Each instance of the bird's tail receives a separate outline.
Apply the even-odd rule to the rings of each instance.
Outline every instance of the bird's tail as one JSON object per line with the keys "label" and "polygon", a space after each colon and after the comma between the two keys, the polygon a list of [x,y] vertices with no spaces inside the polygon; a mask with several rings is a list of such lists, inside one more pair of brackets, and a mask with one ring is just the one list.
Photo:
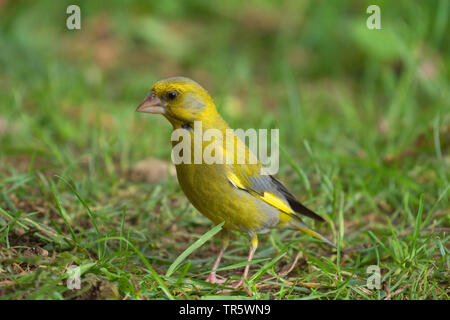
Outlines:
{"label": "bird's tail", "polygon": [[310,235],[318,239],[323,241],[334,248],[336,248],[336,245],[331,241],[319,233],[313,230],[308,226],[302,222],[298,219],[294,218],[290,220],[292,226],[297,229]]}

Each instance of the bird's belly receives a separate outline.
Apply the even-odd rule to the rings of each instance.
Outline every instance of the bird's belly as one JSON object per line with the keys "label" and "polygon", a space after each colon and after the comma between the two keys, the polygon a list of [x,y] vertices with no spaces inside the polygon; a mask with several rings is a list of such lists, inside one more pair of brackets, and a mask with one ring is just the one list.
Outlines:
{"label": "bird's belly", "polygon": [[187,197],[196,209],[205,216],[217,224],[225,221],[224,228],[234,230],[245,232],[264,232],[276,226],[279,221],[279,213],[275,208],[256,198],[245,191],[237,189],[229,182],[226,176],[224,165],[211,165],[181,164],[176,166],[178,180],[182,189]]}

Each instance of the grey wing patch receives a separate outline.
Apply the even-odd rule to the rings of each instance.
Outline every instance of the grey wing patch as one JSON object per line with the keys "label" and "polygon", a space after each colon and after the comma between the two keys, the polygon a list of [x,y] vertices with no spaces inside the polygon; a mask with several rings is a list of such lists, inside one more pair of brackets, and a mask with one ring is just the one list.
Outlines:
{"label": "grey wing patch", "polygon": [[248,177],[248,179],[251,184],[251,188],[262,193],[269,192],[281,198],[286,200],[292,210],[296,212],[322,222],[325,221],[323,218],[313,211],[309,209],[300,203],[290,191],[277,179],[270,175],[263,175],[257,176]]}
{"label": "grey wing patch", "polygon": [[250,188],[260,193],[260,194],[264,194],[264,192],[267,192],[272,194],[283,200],[286,200],[287,203],[288,201],[286,198],[280,191],[277,187],[271,180],[271,176],[265,175],[262,175],[258,176],[252,176],[248,177],[248,180],[250,184]]}

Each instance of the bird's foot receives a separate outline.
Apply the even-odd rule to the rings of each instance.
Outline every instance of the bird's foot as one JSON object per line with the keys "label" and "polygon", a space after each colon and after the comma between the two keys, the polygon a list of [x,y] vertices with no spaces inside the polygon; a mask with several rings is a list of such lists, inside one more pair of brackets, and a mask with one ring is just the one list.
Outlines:
{"label": "bird's foot", "polygon": [[[225,278],[221,277],[217,275],[216,274],[215,272],[211,272],[206,280],[206,282],[208,282],[214,284],[222,284],[226,282],[228,280]],[[217,278],[220,277],[221,279]]]}
{"label": "bird's foot", "polygon": [[243,288],[245,283],[243,279],[240,280],[232,285],[231,288],[235,289],[233,290],[240,289],[242,286]]}
{"label": "bird's foot", "polygon": [[223,289],[218,292],[223,293],[229,293],[235,291],[239,289],[243,289],[247,291],[247,289],[244,284],[246,283],[242,279],[238,281],[228,286],[227,285],[227,289]]}

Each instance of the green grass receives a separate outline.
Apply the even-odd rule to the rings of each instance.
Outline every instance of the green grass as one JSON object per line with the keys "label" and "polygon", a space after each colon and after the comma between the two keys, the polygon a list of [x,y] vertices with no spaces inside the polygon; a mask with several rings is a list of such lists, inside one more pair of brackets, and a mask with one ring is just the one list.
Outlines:
{"label": "green grass", "polygon": [[[449,229],[450,56],[448,44],[450,4],[446,1],[259,1],[199,1],[135,1],[125,7],[119,2],[81,1],[82,30],[70,31],[65,28],[66,7],[74,1],[4,2],[0,11],[0,299],[220,299],[448,299]],[[170,125],[161,117],[136,114],[134,110],[156,80],[175,75],[189,76],[204,85],[214,97],[221,113],[233,128],[279,128],[281,148],[280,171],[277,175],[299,199],[326,218],[327,222],[313,226],[338,244],[337,254],[307,235],[287,230],[276,230],[261,237],[245,290],[223,294],[218,287],[205,282],[221,244],[215,227],[189,204],[172,175],[150,184],[132,170],[137,162],[150,157],[170,161]],[[236,280],[247,263],[248,238],[235,232],[218,274]],[[367,30],[365,9],[372,3],[381,6],[382,30]],[[69,290],[66,285],[69,266],[81,266],[82,290]],[[367,289],[367,268],[374,264],[381,268],[381,290]],[[146,170],[159,173],[165,169],[154,165]]]}

